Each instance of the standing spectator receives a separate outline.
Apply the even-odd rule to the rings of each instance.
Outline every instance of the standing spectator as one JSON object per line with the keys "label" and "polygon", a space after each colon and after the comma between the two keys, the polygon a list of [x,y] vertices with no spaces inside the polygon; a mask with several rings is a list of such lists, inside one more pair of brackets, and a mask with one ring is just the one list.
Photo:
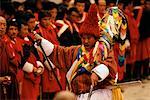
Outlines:
{"label": "standing spectator", "polygon": [[85,11],[85,7],[86,5],[85,0],[75,0],[74,5],[75,5],[75,9],[76,7],[79,12],[79,21],[77,21],[77,25],[80,30],[80,27],[85,19],[87,14]]}
{"label": "standing spectator", "polygon": [[126,62],[127,63],[126,67],[126,71],[127,77],[129,80],[133,79],[133,73],[136,68],[135,66],[136,56],[137,52],[136,54],[137,45],[139,37],[139,33],[138,26],[136,20],[133,15],[133,1],[128,1],[125,6],[125,11],[123,12],[125,12],[128,24],[128,28],[129,32],[128,30],[129,34],[128,32],[130,39],[129,37],[130,43],[130,48],[127,55]]}
{"label": "standing spectator", "polygon": [[140,35],[140,40],[139,40],[137,52],[138,52],[137,57],[137,66],[139,69],[139,71],[141,71],[141,66],[143,71],[142,73],[140,72],[138,74],[139,77],[144,79],[148,79],[147,78],[149,79],[149,69],[150,55],[150,48],[149,50],[150,46],[149,44],[150,42],[150,24],[149,26],[150,20],[149,21],[150,13],[150,1],[148,0],[145,1],[145,2],[143,11],[139,27]]}
{"label": "standing spectator", "polygon": [[77,8],[73,8],[75,7],[69,9],[67,15],[68,13],[67,20],[68,18],[69,22],[66,21],[68,24],[73,36],[73,45],[77,45],[81,44],[81,40],[79,36],[79,29],[76,23],[77,23],[79,16],[79,10],[78,12]]}
{"label": "standing spectator", "polygon": [[7,99],[14,99],[19,100],[19,96],[16,83],[15,74],[12,69],[14,69],[14,67],[10,66],[9,60],[10,61],[8,53],[7,48],[6,42],[5,42],[7,38],[5,37],[6,27],[6,21],[4,17],[0,16],[0,98],[4,100]]}

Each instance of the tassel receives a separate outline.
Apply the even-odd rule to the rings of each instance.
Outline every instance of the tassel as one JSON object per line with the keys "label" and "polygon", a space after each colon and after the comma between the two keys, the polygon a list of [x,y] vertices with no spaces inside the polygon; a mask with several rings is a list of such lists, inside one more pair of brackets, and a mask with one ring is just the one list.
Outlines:
{"label": "tassel", "polygon": [[122,94],[121,89],[118,85],[117,87],[113,88],[112,91],[112,100],[124,100],[124,98]]}

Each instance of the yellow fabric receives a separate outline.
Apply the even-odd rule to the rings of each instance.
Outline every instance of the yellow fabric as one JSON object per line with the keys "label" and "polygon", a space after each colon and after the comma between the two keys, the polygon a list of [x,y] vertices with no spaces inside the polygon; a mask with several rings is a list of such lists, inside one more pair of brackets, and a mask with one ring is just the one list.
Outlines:
{"label": "yellow fabric", "polygon": [[112,97],[113,99],[111,100],[124,100],[121,90],[121,88],[119,86],[112,89]]}

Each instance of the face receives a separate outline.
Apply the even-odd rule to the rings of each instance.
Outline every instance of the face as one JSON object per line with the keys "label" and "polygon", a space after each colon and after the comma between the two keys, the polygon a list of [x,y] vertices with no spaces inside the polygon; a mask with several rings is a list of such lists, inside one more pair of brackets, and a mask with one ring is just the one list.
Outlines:
{"label": "face", "polygon": [[26,34],[30,33],[29,32],[28,29],[28,25],[23,25],[22,23],[20,31],[21,35]]}
{"label": "face", "polygon": [[24,6],[22,5],[20,5],[17,10],[20,11],[24,11]]}
{"label": "face", "polygon": [[116,4],[112,3],[108,3],[110,4],[107,6],[112,7]]}
{"label": "face", "polygon": [[58,9],[54,8],[53,9],[49,11],[51,15],[51,20],[55,20],[57,15],[57,10]]}
{"label": "face", "polygon": [[97,40],[93,35],[89,35],[83,34],[85,35],[82,35],[81,39],[82,43],[87,51],[89,51],[94,47]]}
{"label": "face", "polygon": [[99,14],[100,13],[105,13],[106,7],[106,3],[105,2],[101,2],[101,0],[99,0],[98,5]]}
{"label": "face", "polygon": [[36,26],[35,21],[36,21],[35,18],[30,18],[28,22],[27,23],[30,30],[33,30],[35,27]]}
{"label": "face", "polygon": [[77,2],[75,6],[76,6],[77,9],[80,13],[81,15],[84,11],[85,7],[85,3],[81,3]]}
{"label": "face", "polygon": [[43,7],[42,6],[42,2],[39,0],[38,0],[36,4],[36,6],[40,11]]}
{"label": "face", "polygon": [[118,6],[119,9],[123,10],[124,3],[123,5],[123,3],[119,3]]}
{"label": "face", "polygon": [[128,6],[128,10],[133,11],[133,3],[130,3]]}
{"label": "face", "polygon": [[8,33],[7,33],[10,38],[13,39],[17,37],[18,33],[18,27],[14,26],[10,26],[8,29]]}
{"label": "face", "polygon": [[45,17],[41,19],[40,23],[43,27],[47,28],[50,24],[50,17]]}
{"label": "face", "polygon": [[146,2],[145,6],[147,10],[150,10],[150,1],[146,1]]}
{"label": "face", "polygon": [[77,22],[79,21],[79,17],[80,18],[78,13],[74,11],[73,10],[70,16],[71,21],[76,23]]}
{"label": "face", "polygon": [[4,34],[5,34],[6,30],[6,20],[2,17],[0,17],[0,36]]}

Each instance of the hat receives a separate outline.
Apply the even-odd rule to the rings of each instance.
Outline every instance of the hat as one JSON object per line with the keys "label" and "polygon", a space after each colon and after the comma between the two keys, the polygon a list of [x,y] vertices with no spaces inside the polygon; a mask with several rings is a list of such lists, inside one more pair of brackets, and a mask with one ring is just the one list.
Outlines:
{"label": "hat", "polygon": [[88,12],[88,14],[83,23],[81,27],[79,33],[81,37],[83,34],[88,34],[96,36],[94,37],[99,37],[100,35],[100,29],[98,25],[98,19],[97,12],[97,8],[96,4],[91,4],[90,8]]}

